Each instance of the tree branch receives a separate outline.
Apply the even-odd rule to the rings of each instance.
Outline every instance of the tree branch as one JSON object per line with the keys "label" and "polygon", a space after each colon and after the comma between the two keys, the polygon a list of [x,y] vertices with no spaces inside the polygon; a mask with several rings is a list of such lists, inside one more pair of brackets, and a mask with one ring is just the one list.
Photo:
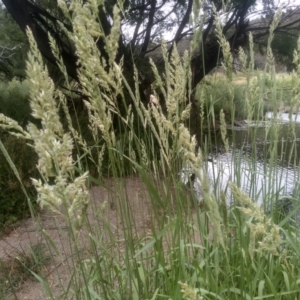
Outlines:
{"label": "tree branch", "polygon": [[145,37],[144,42],[141,49],[141,52],[146,52],[148,47],[151,35],[151,32],[154,20],[154,17],[156,9],[157,0],[152,0],[151,4],[151,8],[149,14],[148,23]]}
{"label": "tree branch", "polygon": [[193,4],[193,0],[189,0],[188,2],[188,6],[184,16],[183,17],[181,23],[178,28],[174,37],[174,42],[177,44],[181,38],[181,35],[184,28],[187,24],[189,20],[190,15],[192,10]]}
{"label": "tree branch", "polygon": [[[50,62],[56,66],[56,60],[51,50],[49,41],[48,34],[36,21],[34,15],[38,13],[39,9],[34,6],[27,0],[2,0],[3,3],[6,7],[8,11],[12,16],[19,26],[23,32],[26,32],[26,28],[29,27],[33,33],[39,49],[44,57]],[[76,66],[77,57],[71,51],[67,51],[63,48],[61,51],[61,55],[69,75],[75,79],[77,79],[77,64]]]}

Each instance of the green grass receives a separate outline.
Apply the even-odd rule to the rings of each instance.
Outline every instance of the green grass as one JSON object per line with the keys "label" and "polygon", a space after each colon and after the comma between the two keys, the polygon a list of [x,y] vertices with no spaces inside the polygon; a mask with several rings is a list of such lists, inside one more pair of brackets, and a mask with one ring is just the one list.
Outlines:
{"label": "green grass", "polygon": [[[153,94],[164,96],[166,109],[154,104],[144,105],[140,98],[137,76],[135,89],[130,87],[120,68],[113,61],[119,36],[117,28],[113,28],[110,36],[106,38],[109,59],[108,66],[104,65],[95,49],[94,39],[86,30],[86,22],[97,28],[95,7],[88,11],[78,4],[72,12],[74,20],[74,42],[79,58],[79,76],[83,93],[89,100],[85,105],[89,117],[81,135],[79,118],[74,118],[67,108],[65,96],[52,85],[32,34],[28,33],[31,46],[27,67],[28,85],[31,92],[31,106],[39,127],[29,126],[25,133],[14,124],[13,131],[27,137],[38,157],[37,169],[40,174],[31,176],[38,195],[37,202],[52,214],[62,217],[68,232],[68,240],[54,240],[44,231],[47,243],[52,252],[57,242],[71,251],[71,260],[66,267],[70,273],[69,281],[63,285],[63,292],[58,297],[46,278],[39,276],[39,268],[25,267],[35,273],[50,299],[232,299],[269,299],[294,300],[300,298],[300,251],[298,226],[290,220],[295,211],[286,217],[278,218],[276,194],[260,208],[235,184],[228,184],[234,196],[233,205],[226,204],[225,195],[214,192],[205,173],[205,162],[214,145],[217,130],[224,149],[227,143],[227,132],[223,112],[228,123],[233,124],[235,119],[246,118],[254,120],[253,141],[257,136],[257,129],[265,111],[266,94],[273,110],[282,104],[280,90],[287,83],[285,78],[274,79],[277,75],[271,71],[256,74],[252,69],[245,71],[245,82],[231,81],[231,76],[211,78],[197,88],[197,101],[202,120],[208,124],[209,129],[200,149],[188,128],[190,108],[191,82],[188,56],[180,59],[175,49],[170,62],[165,61],[164,75],[160,76],[152,62],[152,69],[156,79]],[[279,125],[274,121],[264,136],[266,157],[263,164],[274,170],[278,165]],[[198,203],[194,194],[180,181],[180,173],[183,168],[190,170],[201,183],[202,203]],[[292,74],[290,109],[297,108],[300,91],[300,78]],[[250,158],[253,167],[250,179],[253,191],[257,186],[254,179],[259,150],[253,143]],[[98,201],[90,201],[89,189],[97,187],[100,195]],[[233,156],[237,174],[237,184],[241,175],[238,156]],[[52,49],[58,60],[61,60],[58,49],[52,40]],[[18,155],[9,166],[17,166],[21,179],[22,169],[17,163]],[[297,151],[295,143],[288,151],[296,157]],[[271,183],[275,173],[266,172],[265,176]],[[119,24],[119,13],[115,11],[113,24]],[[117,104],[121,98],[124,103],[121,113]],[[290,132],[295,134],[295,124],[290,121]],[[291,161],[293,168],[298,167],[297,160]],[[61,108],[65,108],[63,118],[61,122]],[[224,42],[220,40],[221,48],[226,49]],[[215,174],[215,184],[220,174]],[[123,99],[125,93],[131,99]],[[27,266],[26,258],[21,265]]]}
{"label": "green grass", "polygon": [[[298,85],[296,77],[291,74],[277,74],[274,80],[270,74],[260,71],[253,71],[249,83],[247,80],[247,74],[241,73],[233,74],[232,81],[229,83],[225,75],[221,73],[215,73],[206,77],[202,84],[202,88],[205,99],[204,102],[205,115],[206,117],[213,108],[215,115],[219,115],[222,108],[225,112],[228,123],[232,123],[232,121],[246,120],[249,116],[249,109],[246,104],[248,100],[250,105],[254,105],[255,113],[255,118],[263,119],[266,112],[275,110],[281,112],[292,112],[296,113],[300,110],[294,100],[295,86]],[[254,94],[256,100],[262,99],[263,103],[255,103],[251,102],[250,94]],[[233,111],[234,107],[234,115],[232,115]]]}

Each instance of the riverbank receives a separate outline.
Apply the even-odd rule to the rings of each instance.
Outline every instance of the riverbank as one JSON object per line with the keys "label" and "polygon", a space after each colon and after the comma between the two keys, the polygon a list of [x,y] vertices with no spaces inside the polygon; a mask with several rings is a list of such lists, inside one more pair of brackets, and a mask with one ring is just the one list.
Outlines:
{"label": "riverbank", "polygon": [[260,120],[264,119],[265,115],[268,111],[275,111],[287,113],[299,113],[299,107],[296,100],[297,94],[298,79],[296,73],[283,73],[274,75],[273,79],[270,74],[261,71],[254,71],[247,73],[233,73],[231,82],[223,73],[214,73],[205,77],[205,79],[199,86],[198,94],[202,97],[198,99],[200,108],[203,105],[203,113],[207,121],[212,121],[219,116],[221,109],[225,114],[227,123],[230,124],[244,120]]}

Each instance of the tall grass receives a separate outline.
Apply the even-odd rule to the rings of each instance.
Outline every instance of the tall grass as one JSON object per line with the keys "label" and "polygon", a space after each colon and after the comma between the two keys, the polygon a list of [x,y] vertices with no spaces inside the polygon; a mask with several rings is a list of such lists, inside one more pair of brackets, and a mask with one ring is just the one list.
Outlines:
{"label": "tall grass", "polygon": [[[41,177],[32,180],[38,193],[37,200],[41,207],[45,207],[64,220],[68,230],[68,242],[61,240],[63,247],[56,246],[47,230],[42,231],[52,253],[67,255],[64,266],[68,281],[54,289],[46,277],[35,276],[45,288],[48,299],[298,299],[300,279],[299,265],[300,251],[297,226],[284,217],[280,222],[275,218],[277,209],[270,210],[270,205],[275,205],[275,195],[267,205],[261,207],[246,194],[241,191],[239,180],[238,156],[233,157],[236,175],[228,186],[232,194],[230,206],[226,199],[226,191],[217,192],[219,173],[214,175],[211,183],[206,173],[206,157],[212,148],[211,144],[219,132],[214,121],[219,117],[221,130],[220,138],[229,156],[229,146],[224,111],[220,110],[220,116],[211,108],[206,115],[212,125],[201,150],[187,127],[193,93],[190,88],[191,84],[190,57],[187,53],[180,59],[175,47],[169,62],[166,44],[162,44],[165,66],[164,76],[160,75],[152,61],[151,65],[155,78],[153,94],[145,106],[140,99],[137,70],[135,74],[135,88],[131,87],[122,73],[122,66],[114,62],[118,44],[121,7],[114,6],[113,26],[109,36],[105,36],[97,23],[98,1],[70,1],[68,8],[63,0],[59,4],[73,26],[72,39],[77,51],[81,92],[85,95],[85,106],[88,112],[90,133],[95,143],[91,145],[72,122],[64,94],[53,85],[30,30],[28,34],[31,48],[27,64],[27,75],[29,83],[32,116],[40,122],[40,127],[30,123],[25,131],[8,119],[2,119],[2,124],[12,128],[15,134],[32,142],[38,157],[37,168]],[[245,64],[245,74],[247,81],[245,100],[249,119],[259,122],[265,85],[252,79],[251,59],[249,65]],[[266,151],[265,165],[277,166],[278,124],[274,122],[264,137],[271,142]],[[202,201],[200,206],[194,193],[183,184],[180,173],[183,169],[187,174],[187,182],[191,181],[189,175],[199,182]],[[95,41],[99,38],[104,40],[109,57],[106,62],[100,57]],[[51,38],[51,48],[67,81],[66,71],[55,42]],[[201,114],[204,114],[204,104],[208,97],[215,97],[198,88],[197,93]],[[230,55],[226,53],[227,81],[226,88],[232,96]],[[222,35],[220,23],[217,27],[220,44],[224,51],[228,51],[228,45]],[[64,108],[65,118],[69,123],[66,131],[59,116],[59,106]],[[98,175],[94,178],[86,167],[88,161],[96,165]],[[258,157],[257,151],[253,145],[251,162],[253,167],[251,174],[255,174],[255,164]],[[296,84],[293,91],[295,106],[299,90],[299,78],[294,75]],[[126,115],[120,112],[118,105],[120,98],[125,102]],[[272,100],[277,102],[275,81],[272,81]],[[265,70],[265,76],[276,76],[272,67]],[[233,102],[229,113],[234,120],[236,114]],[[264,174],[271,182],[275,173]],[[253,176],[249,179],[254,190],[256,184]],[[162,100],[158,95],[163,95],[166,109],[162,109]],[[109,178],[103,176],[103,165]],[[294,156],[296,149],[289,149]],[[291,132],[294,125],[291,121]]]}

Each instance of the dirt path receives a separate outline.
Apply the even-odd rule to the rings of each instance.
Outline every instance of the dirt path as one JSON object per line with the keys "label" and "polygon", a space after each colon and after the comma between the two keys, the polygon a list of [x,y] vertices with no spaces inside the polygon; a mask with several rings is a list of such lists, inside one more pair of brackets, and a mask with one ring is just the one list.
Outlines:
{"label": "dirt path", "polygon": [[[31,245],[41,244],[47,246],[44,248],[49,249],[47,240],[41,230],[45,230],[57,247],[59,255],[54,252],[48,253],[52,260],[44,266],[43,275],[44,273],[54,294],[54,298],[58,297],[65,289],[65,285],[69,280],[73,269],[72,264],[72,247],[70,247],[67,227],[62,217],[45,209],[39,213],[37,222],[29,219],[23,221],[8,235],[3,237],[0,241],[0,259],[3,261],[8,260],[12,260],[22,253],[29,253]],[[116,181],[109,180],[105,181],[106,187],[93,187],[91,190],[91,202],[87,213],[91,228],[97,228],[107,226],[111,228],[113,234],[117,234],[120,223],[116,208],[113,204],[117,197],[122,197],[119,193],[120,189],[125,189],[128,201],[135,219],[136,227],[144,233],[149,229],[151,213],[149,211],[149,197],[140,179],[136,177],[131,177],[124,180]],[[45,300],[46,297],[43,286],[36,280],[22,279],[18,284],[16,295],[9,295],[6,300],[15,299]],[[83,229],[79,232],[80,250],[88,253],[87,230]],[[104,217],[98,215],[105,210]]]}

